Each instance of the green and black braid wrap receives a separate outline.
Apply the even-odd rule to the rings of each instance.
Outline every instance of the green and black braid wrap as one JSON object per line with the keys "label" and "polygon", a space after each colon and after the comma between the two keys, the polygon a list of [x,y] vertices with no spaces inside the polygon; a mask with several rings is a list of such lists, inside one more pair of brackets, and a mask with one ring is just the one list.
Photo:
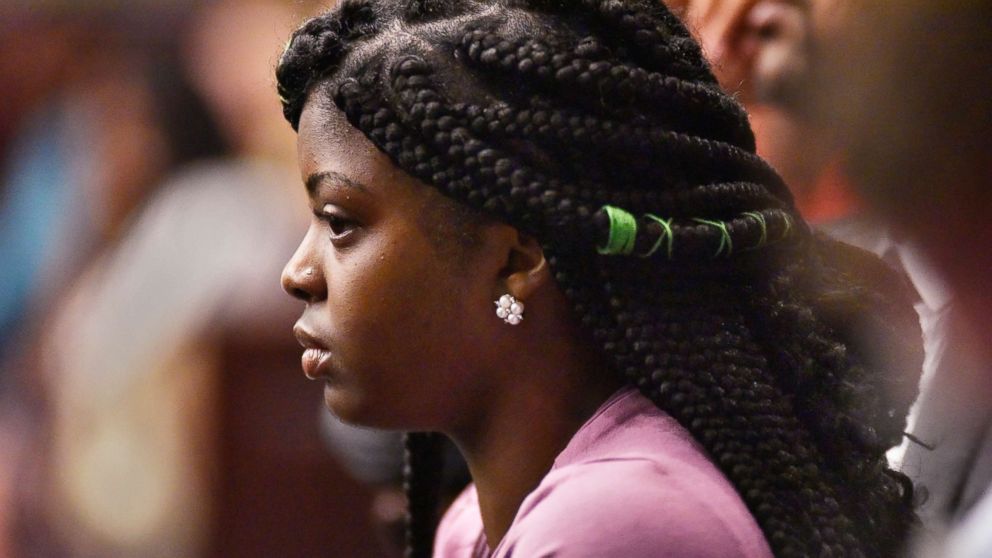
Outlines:
{"label": "green and black braid wrap", "polygon": [[[745,109],[721,90],[685,26],[657,0],[447,0],[391,1],[351,0],[304,24],[293,36],[278,64],[277,81],[286,117],[295,129],[309,96],[328,95],[354,125],[402,169],[476,211],[504,221],[539,239],[558,283],[575,313],[619,375],[689,430],[733,484],[757,520],[777,556],[887,556],[897,554],[913,521],[911,484],[887,467],[884,450],[899,442],[922,359],[917,318],[885,266],[871,256],[813,233],[796,211],[790,193],[774,169],[758,156]],[[409,557],[430,557],[436,518],[437,434],[413,433],[408,437]],[[880,356],[858,342],[865,330],[876,332],[896,348]]]}

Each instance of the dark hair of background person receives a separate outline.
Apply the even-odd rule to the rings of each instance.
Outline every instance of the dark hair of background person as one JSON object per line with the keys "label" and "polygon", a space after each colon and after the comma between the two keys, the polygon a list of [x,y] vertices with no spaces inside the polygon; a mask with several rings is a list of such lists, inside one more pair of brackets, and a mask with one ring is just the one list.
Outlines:
{"label": "dark hair of background person", "polygon": [[[906,410],[915,394],[916,376],[922,361],[918,323],[899,282],[871,255],[812,234],[794,208],[790,194],[775,171],[754,154],[754,140],[743,108],[720,90],[696,44],[678,19],[655,0],[410,1],[344,1],[336,10],[307,22],[295,33],[276,70],[286,117],[295,128],[309,95],[330,95],[352,123],[404,170],[475,210],[509,223],[540,240],[555,277],[579,321],[619,374],[689,430],[733,483],[779,556],[878,556],[896,554],[914,520],[909,482],[888,469],[883,452],[900,439]],[[436,435],[421,433],[408,436],[409,556],[431,555],[439,461]],[[607,203],[638,215],[638,232],[631,255],[614,257],[596,254],[608,239]],[[863,349],[866,322],[894,348],[887,357],[876,359]],[[661,224],[648,214],[672,220]]]}

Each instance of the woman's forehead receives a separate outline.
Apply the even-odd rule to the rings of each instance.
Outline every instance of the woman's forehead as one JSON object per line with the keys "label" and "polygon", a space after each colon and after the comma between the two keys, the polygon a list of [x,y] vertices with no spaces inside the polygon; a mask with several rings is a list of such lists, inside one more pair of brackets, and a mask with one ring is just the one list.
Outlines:
{"label": "woman's forehead", "polygon": [[299,166],[304,184],[313,176],[321,174],[334,174],[355,183],[363,185],[369,194],[387,194],[391,197],[423,190],[427,187],[398,167],[361,132],[349,123],[346,116],[336,105],[319,94],[314,94],[312,100],[306,103],[299,122],[298,148]]}
{"label": "woman's forehead", "polygon": [[320,145],[354,144],[358,138],[365,139],[361,132],[349,123],[344,113],[325,95],[319,91],[315,91],[305,105],[301,115],[299,126],[299,134],[301,141],[305,139]]}
{"label": "woman's forehead", "polygon": [[347,175],[353,180],[364,183],[372,181],[376,172],[374,167],[381,164],[379,151],[364,135],[350,124],[343,113],[332,103],[324,102],[318,94],[313,100],[306,103],[300,119],[298,139],[298,153],[300,169],[304,179],[317,172],[334,172]]}

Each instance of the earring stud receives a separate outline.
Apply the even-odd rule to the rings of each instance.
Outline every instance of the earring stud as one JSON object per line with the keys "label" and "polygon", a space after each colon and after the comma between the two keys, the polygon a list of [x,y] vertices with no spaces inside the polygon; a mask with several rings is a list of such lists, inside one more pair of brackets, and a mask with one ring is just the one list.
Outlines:
{"label": "earring stud", "polygon": [[496,315],[506,323],[513,325],[517,325],[521,323],[523,319],[524,306],[523,302],[519,301],[513,296],[508,294],[504,294],[495,302],[496,308]]}

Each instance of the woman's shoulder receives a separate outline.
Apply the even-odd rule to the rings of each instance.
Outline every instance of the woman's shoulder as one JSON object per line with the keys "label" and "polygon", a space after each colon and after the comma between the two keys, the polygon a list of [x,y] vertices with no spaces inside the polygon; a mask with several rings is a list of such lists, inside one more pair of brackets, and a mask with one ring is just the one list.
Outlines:
{"label": "woman's shoulder", "polygon": [[435,558],[457,558],[484,555],[488,552],[479,552],[486,544],[478,499],[474,484],[469,484],[447,509],[437,529],[433,554]]}
{"label": "woman's shoulder", "polygon": [[[540,484],[525,498],[507,534],[494,551],[493,557],[522,556],[584,557],[602,556],[651,557],[771,557],[771,552],[759,527],[731,483],[708,458],[703,450],[677,422],[634,391],[624,391],[609,400],[575,435]],[[439,533],[438,556],[475,556],[485,542],[475,489],[470,486],[447,511]]]}
{"label": "woman's shoulder", "polygon": [[619,457],[579,463],[553,470],[523,504],[514,523],[496,552],[496,556],[594,556],[765,557],[771,554],[758,526],[732,488],[698,471],[690,464],[677,460]]}
{"label": "woman's shoulder", "polygon": [[729,480],[718,469],[691,435],[673,419],[633,389],[619,391],[578,431],[539,486],[524,501],[515,520],[495,555],[592,556],[766,557],[771,554],[760,528]]}

